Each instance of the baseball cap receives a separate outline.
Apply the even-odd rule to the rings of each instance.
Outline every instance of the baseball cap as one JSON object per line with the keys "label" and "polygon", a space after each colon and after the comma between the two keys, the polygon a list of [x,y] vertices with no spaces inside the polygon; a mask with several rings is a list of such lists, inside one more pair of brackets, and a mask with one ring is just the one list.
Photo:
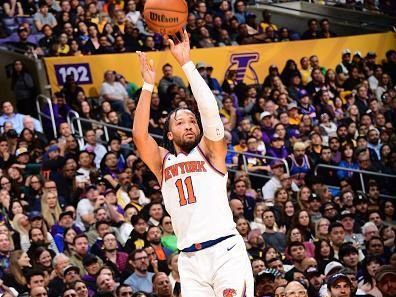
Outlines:
{"label": "baseball cap", "polygon": [[30,212],[29,216],[29,220],[32,221],[34,221],[36,219],[42,219],[43,217],[41,213],[37,211],[33,211],[31,212]]}
{"label": "baseball cap", "polygon": [[345,49],[342,51],[342,55],[351,54],[351,51],[349,49]]}
{"label": "baseball cap", "polygon": [[91,184],[87,186],[85,190],[87,191],[85,192],[87,192],[92,189],[95,189],[96,191],[97,187],[96,184]]}
{"label": "baseball cap", "polygon": [[274,133],[271,137],[271,142],[275,140],[281,139],[280,135],[276,133]]}
{"label": "baseball cap", "polygon": [[265,279],[267,279],[269,278],[273,280],[274,281],[276,277],[280,276],[281,274],[282,273],[277,270],[272,268],[268,268],[264,270],[258,273],[258,274],[256,277],[256,282],[259,282]]}
{"label": "baseball cap", "polygon": [[202,62],[198,62],[196,65],[196,69],[205,68],[206,68],[206,64]]}
{"label": "baseball cap", "polygon": [[79,267],[71,265],[70,265],[66,267],[65,267],[63,271],[63,276],[65,276],[68,272],[74,270],[78,275],[80,272],[80,271]]}
{"label": "baseball cap", "polygon": [[18,157],[23,154],[29,154],[28,149],[24,147],[21,147],[17,149],[15,155],[17,157]]}
{"label": "baseball cap", "polygon": [[354,218],[354,214],[348,210],[345,210],[341,212],[340,216],[341,220],[347,217],[349,217]]}
{"label": "baseball cap", "polygon": [[290,137],[300,138],[301,137],[301,133],[296,129],[291,129],[288,134],[289,134],[289,138]]}
{"label": "baseball cap", "polygon": [[59,216],[59,221],[65,216],[70,216],[72,219],[74,214],[72,211],[66,211],[62,212]]}
{"label": "baseball cap", "polygon": [[328,275],[332,273],[331,272],[337,268],[339,269],[343,268],[343,266],[340,262],[334,261],[333,261],[329,263],[325,266],[325,268],[324,272],[325,276],[330,276]]}
{"label": "baseball cap", "polygon": [[298,109],[297,104],[293,102],[287,105],[287,110],[289,111],[293,109]]}
{"label": "baseball cap", "polygon": [[55,144],[51,145],[47,150],[47,153],[49,153],[59,150],[59,147],[56,145]]}
{"label": "baseball cap", "polygon": [[377,56],[375,52],[371,51],[370,50],[367,54],[367,57],[376,57]]}
{"label": "baseball cap", "polygon": [[110,193],[115,193],[114,189],[109,188],[105,190],[104,194],[105,196]]}
{"label": "baseball cap", "polygon": [[27,28],[23,26],[19,26],[21,27],[18,27],[17,32],[19,33],[24,31],[28,32]]}
{"label": "baseball cap", "polygon": [[262,120],[264,118],[269,116],[270,118],[272,115],[270,112],[266,111],[265,111],[261,113],[260,116],[260,120]]}
{"label": "baseball cap", "polygon": [[272,170],[273,169],[279,167],[283,167],[284,165],[284,163],[280,160],[273,160],[275,161],[271,162],[270,166]]}
{"label": "baseball cap", "polygon": [[317,200],[315,201],[321,201],[320,197],[314,193],[311,193],[308,199],[309,203],[310,202]]}
{"label": "baseball cap", "polygon": [[309,93],[304,89],[302,89],[298,91],[298,98],[300,99],[306,96],[309,96]]}
{"label": "baseball cap", "polygon": [[354,54],[354,56],[360,56],[358,57],[362,58],[362,55],[360,51],[355,51]]}
{"label": "baseball cap", "polygon": [[380,267],[379,267],[375,275],[375,279],[378,281],[381,281],[383,277],[389,274],[390,274],[396,277],[396,269],[394,268],[390,265],[384,265]]}
{"label": "baseball cap", "polygon": [[321,274],[321,273],[317,268],[313,267],[309,267],[305,272],[306,277],[309,278],[316,276],[320,276]]}
{"label": "baseball cap", "polygon": [[354,198],[353,200],[353,204],[355,205],[363,203],[368,203],[368,200],[364,193],[358,192]]}
{"label": "baseball cap", "polygon": [[352,284],[349,278],[349,277],[344,274],[340,273],[337,273],[329,277],[327,281],[327,285],[328,289],[329,289],[335,285],[338,281],[343,280],[349,284],[351,286]]}

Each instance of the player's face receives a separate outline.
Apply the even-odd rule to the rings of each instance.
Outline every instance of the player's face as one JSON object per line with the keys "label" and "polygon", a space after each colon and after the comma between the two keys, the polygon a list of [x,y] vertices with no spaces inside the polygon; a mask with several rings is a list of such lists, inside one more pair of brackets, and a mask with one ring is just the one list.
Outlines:
{"label": "player's face", "polygon": [[200,131],[197,120],[195,116],[191,111],[187,110],[180,110],[170,117],[170,130],[167,135],[169,140],[173,142],[175,146],[179,147],[182,151],[186,152],[190,152],[193,148],[197,146],[200,139]]}

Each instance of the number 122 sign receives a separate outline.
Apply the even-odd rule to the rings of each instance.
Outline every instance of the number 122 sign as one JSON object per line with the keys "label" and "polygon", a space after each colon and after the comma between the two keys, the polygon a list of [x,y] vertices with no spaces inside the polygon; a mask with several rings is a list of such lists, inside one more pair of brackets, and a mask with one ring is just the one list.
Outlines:
{"label": "number 122 sign", "polygon": [[64,85],[66,81],[66,77],[69,75],[73,75],[76,83],[81,85],[86,84],[92,84],[92,78],[89,64],[87,63],[81,63],[77,64],[62,64],[54,65],[57,81],[58,85],[62,86]]}

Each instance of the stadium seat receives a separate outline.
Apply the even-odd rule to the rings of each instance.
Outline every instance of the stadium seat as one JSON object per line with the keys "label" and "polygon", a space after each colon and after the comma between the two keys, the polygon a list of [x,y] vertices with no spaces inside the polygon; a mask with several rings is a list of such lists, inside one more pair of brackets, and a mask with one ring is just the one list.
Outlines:
{"label": "stadium seat", "polygon": [[10,18],[6,17],[8,18],[3,18],[2,21],[3,25],[5,29],[8,34],[11,34],[17,30],[18,26],[18,24],[15,18]]}

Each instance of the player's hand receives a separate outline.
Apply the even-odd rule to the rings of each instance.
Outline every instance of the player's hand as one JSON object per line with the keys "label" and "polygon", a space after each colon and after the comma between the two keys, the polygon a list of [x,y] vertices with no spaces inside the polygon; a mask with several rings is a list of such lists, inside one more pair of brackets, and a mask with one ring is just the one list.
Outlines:
{"label": "player's hand", "polygon": [[190,57],[190,42],[188,34],[186,30],[184,29],[185,30],[179,32],[181,36],[182,40],[179,40],[177,36],[173,35],[174,40],[170,39],[167,35],[165,37],[168,41],[170,45],[170,50],[172,54],[177,61],[182,66],[191,60]]}
{"label": "player's hand", "polygon": [[143,79],[146,83],[154,85],[155,83],[155,76],[156,74],[154,68],[154,63],[152,59],[148,61],[147,62],[147,58],[146,53],[138,51],[136,51],[137,54],[139,58],[141,75]]}

